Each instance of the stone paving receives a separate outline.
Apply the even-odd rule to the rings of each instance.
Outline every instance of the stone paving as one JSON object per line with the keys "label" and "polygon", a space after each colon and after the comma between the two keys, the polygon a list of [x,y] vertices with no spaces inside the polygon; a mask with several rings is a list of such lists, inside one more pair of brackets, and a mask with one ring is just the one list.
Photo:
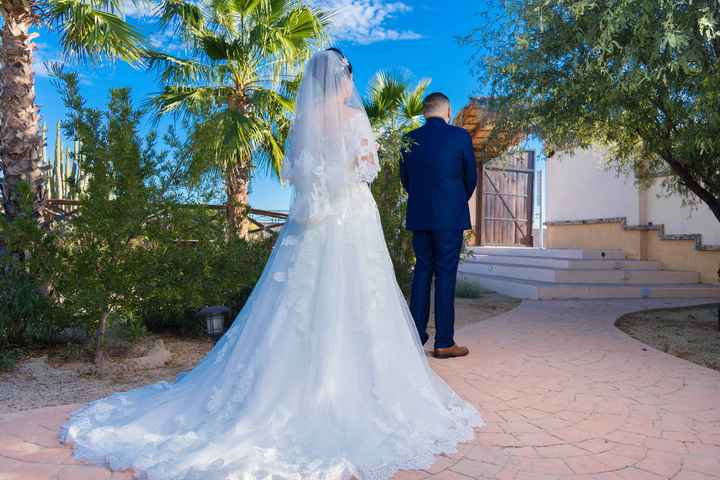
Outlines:
{"label": "stone paving", "polygon": [[[472,348],[469,357],[443,361],[431,360],[433,366],[460,394],[478,406],[488,426],[477,430],[474,442],[461,445],[457,454],[440,457],[429,471],[402,472],[395,477],[400,480],[537,479],[656,480],[662,479],[685,480],[720,479],[720,374],[645,346],[616,329],[613,322],[622,314],[643,309],[696,304],[701,301],[653,300],[627,300],[619,301],[527,301],[513,311],[459,330],[457,339]],[[78,405],[65,405],[0,416],[0,480],[52,480],[131,479],[131,472],[112,472],[96,466],[82,464],[73,459],[71,449],[58,444],[55,433],[67,414]]]}

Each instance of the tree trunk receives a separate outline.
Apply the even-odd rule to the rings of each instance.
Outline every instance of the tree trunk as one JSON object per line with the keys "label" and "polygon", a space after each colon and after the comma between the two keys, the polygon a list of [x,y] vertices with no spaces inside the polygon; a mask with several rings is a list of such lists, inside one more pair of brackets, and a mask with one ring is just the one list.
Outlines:
{"label": "tree trunk", "polygon": [[102,369],[104,365],[104,344],[107,327],[107,320],[109,316],[109,311],[104,311],[101,316],[99,324],[96,330],[96,345],[94,362],[96,367],[99,369]]}
{"label": "tree trunk", "polygon": [[2,187],[3,203],[6,216],[10,219],[17,217],[19,210],[19,183],[23,181],[30,186],[33,197],[33,210],[37,218],[41,220],[45,199],[45,180],[42,167],[42,139],[40,128],[38,108],[35,103],[35,83],[33,69],[33,50],[35,46],[32,40],[37,35],[29,33],[33,20],[30,2],[26,0],[3,0],[1,5],[4,22],[1,35],[2,45],[0,52],[0,110],[0,165],[4,178]]}
{"label": "tree trunk", "polygon": [[720,223],[720,198],[716,197],[716,192],[712,192],[701,185],[695,178],[690,170],[684,165],[673,157],[670,153],[667,153],[661,158],[670,166],[672,170],[679,178],[682,184],[697,196],[708,207]]}
{"label": "tree trunk", "polygon": [[250,223],[247,217],[249,206],[249,193],[250,171],[249,162],[240,162],[228,168],[226,176],[227,210],[228,221],[231,231],[235,232],[239,237],[244,238],[248,237]]}

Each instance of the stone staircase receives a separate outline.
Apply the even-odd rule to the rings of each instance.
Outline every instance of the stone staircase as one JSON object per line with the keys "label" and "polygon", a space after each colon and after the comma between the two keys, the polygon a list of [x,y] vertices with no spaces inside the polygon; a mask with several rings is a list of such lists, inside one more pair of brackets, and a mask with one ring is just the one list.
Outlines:
{"label": "stone staircase", "polygon": [[720,298],[720,284],[701,284],[698,272],[664,270],[659,262],[625,259],[624,252],[619,250],[542,249],[518,247],[471,247],[472,254],[461,263],[458,276],[476,283],[483,287],[512,297],[528,299],[581,299],[626,298]]}

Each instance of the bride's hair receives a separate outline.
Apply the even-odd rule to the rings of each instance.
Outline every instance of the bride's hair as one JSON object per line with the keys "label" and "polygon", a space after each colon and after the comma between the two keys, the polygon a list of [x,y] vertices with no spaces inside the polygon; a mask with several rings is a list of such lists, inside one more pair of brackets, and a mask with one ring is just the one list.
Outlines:
{"label": "bride's hair", "polygon": [[343,53],[341,50],[335,47],[331,47],[325,50],[328,51],[334,52],[338,55],[339,55],[344,64],[346,68],[346,70],[349,76],[352,75],[353,69],[352,70],[352,65],[349,60]]}

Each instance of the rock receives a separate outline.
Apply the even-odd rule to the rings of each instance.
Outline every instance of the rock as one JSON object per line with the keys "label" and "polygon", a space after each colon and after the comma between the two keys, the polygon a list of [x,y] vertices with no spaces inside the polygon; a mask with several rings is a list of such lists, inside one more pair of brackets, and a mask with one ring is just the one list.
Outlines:
{"label": "rock", "polygon": [[145,355],[128,361],[128,365],[136,369],[148,369],[157,368],[165,365],[171,358],[172,354],[165,346],[163,341],[159,338],[155,343],[149,352]]}

